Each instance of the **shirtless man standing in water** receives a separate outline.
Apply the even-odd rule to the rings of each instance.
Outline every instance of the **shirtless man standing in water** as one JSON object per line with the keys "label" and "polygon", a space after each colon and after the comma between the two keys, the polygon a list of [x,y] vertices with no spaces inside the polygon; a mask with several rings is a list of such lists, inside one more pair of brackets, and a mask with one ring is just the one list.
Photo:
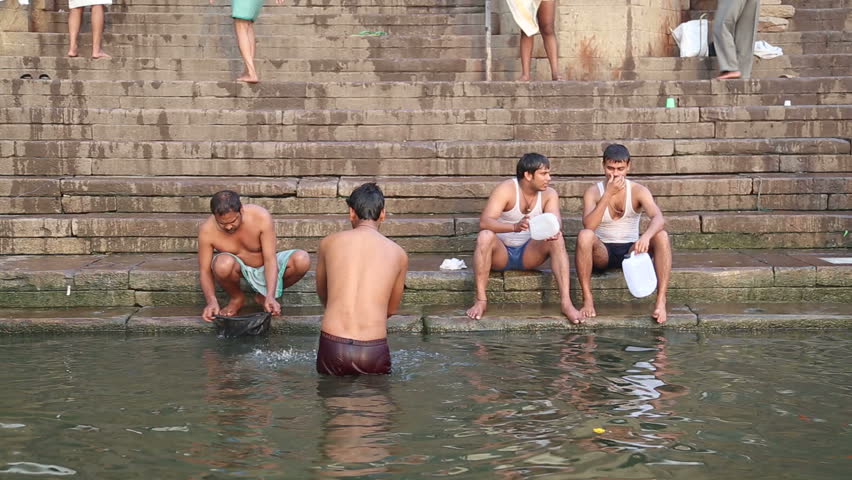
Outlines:
{"label": "shirtless man standing in water", "polygon": [[408,264],[408,259],[404,250],[379,232],[379,226],[385,220],[384,195],[375,183],[366,183],[355,189],[348,198],[349,216],[353,229],[332,234],[322,240],[319,247],[316,275],[316,290],[325,308],[322,320],[316,366],[318,373],[332,375],[386,374],[391,372],[391,361],[387,338],[387,320],[398,308],[401,301]]}
{"label": "shirtless man standing in water", "polygon": [[[228,190],[215,193],[211,200],[212,215],[199,227],[198,242],[198,257],[201,288],[207,303],[202,314],[204,320],[210,322],[215,315],[231,316],[237,315],[245,302],[245,295],[240,287],[240,278],[243,277],[256,293],[255,300],[268,312],[279,316],[281,308],[277,300],[283,293],[284,289],[298,282],[310,268],[310,257],[304,250],[288,250],[275,253],[276,237],[272,217],[265,208],[253,204],[242,205],[238,193]],[[221,310],[215,293],[215,283],[219,284],[230,296],[228,305]]]}

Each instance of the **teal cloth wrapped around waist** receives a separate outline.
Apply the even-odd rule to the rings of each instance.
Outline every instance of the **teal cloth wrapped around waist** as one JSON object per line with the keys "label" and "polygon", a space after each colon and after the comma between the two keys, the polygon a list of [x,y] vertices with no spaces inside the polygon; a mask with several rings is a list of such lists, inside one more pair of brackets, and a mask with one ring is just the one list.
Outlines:
{"label": "teal cloth wrapped around waist", "polygon": [[[267,288],[265,276],[265,266],[255,267],[247,266],[238,256],[225,252],[214,255],[214,259],[220,255],[230,255],[239,263],[241,270],[241,274],[246,281],[257,293],[266,296],[267,292]],[[279,298],[283,295],[284,287],[283,279],[288,261],[290,257],[296,250],[292,249],[276,253],[276,257],[279,271],[275,293],[275,298]]]}
{"label": "teal cloth wrapped around waist", "polygon": [[255,21],[258,16],[264,1],[262,0],[232,0],[232,17],[235,18],[251,21]]}

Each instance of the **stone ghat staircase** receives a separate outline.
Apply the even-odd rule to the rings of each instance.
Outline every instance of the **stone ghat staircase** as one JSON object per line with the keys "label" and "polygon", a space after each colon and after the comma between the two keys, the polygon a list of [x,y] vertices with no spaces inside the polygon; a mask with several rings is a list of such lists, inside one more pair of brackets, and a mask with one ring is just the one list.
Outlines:
{"label": "stone ghat staircase", "polygon": [[[785,32],[758,32],[757,39],[782,48],[785,55],[772,59],[755,58],[753,78],[777,78],[783,75],[798,77],[837,76],[849,75],[852,70],[852,2],[848,0],[782,0],[783,5],[795,8],[795,12]],[[709,79],[718,74],[715,59],[699,58],[645,57],[636,60],[635,78],[667,80]],[[704,15],[712,21],[716,6],[716,0],[692,0],[690,15],[694,19]],[[764,1],[762,8],[775,8],[775,6],[767,6]]]}
{"label": "stone ghat staircase", "polygon": [[[127,306],[199,305],[201,301],[194,258],[196,226],[206,215],[210,193],[229,187],[274,212],[280,248],[302,248],[314,252],[321,236],[347,227],[343,198],[361,182],[377,180],[387,194],[390,216],[383,230],[413,255],[404,304],[461,306],[472,300],[471,272],[439,272],[441,258],[470,255],[484,199],[497,182],[512,175],[519,155],[533,150],[551,157],[569,246],[580,228],[580,197],[585,187],[600,178],[600,153],[612,141],[624,142],[633,153],[633,179],[650,186],[666,215],[676,252],[670,299],[681,307],[688,302],[851,302],[850,267],[842,263],[850,245],[852,177],[852,76],[744,81],[653,81],[529,83],[465,81],[481,79],[482,60],[474,25],[482,21],[481,2],[331,0],[266,9],[258,26],[302,25],[286,38],[261,35],[258,56],[271,58],[286,54],[279,67],[266,60],[261,84],[250,86],[227,82],[239,66],[224,7],[146,0],[111,12],[111,53],[130,55],[107,60],[65,59],[62,33],[0,34],[0,198],[0,288],[0,307]],[[494,302],[531,303],[555,301],[552,279],[545,273],[494,274],[490,287]],[[481,57],[448,54],[439,48],[414,51],[410,44],[370,46],[382,39],[346,36],[346,29],[390,32],[447,47],[451,41]],[[618,271],[595,278],[600,302],[631,301]],[[287,305],[316,305],[311,276],[286,294]],[[21,71],[51,74],[53,81],[17,79]],[[319,60],[292,46],[289,40],[327,55]],[[63,32],[63,16],[56,14],[52,31]],[[663,108],[669,96],[677,100],[678,108]],[[208,9],[210,23],[193,21]],[[133,33],[116,33],[135,24]]]}

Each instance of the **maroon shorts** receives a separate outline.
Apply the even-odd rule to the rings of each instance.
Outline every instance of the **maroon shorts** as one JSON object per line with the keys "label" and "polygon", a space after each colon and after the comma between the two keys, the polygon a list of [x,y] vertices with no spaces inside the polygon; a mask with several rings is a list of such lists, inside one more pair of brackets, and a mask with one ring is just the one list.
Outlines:
{"label": "maroon shorts", "polygon": [[332,335],[321,331],[317,355],[316,368],[318,373],[322,374],[338,376],[372,374],[389,374],[391,370],[391,360],[387,338],[366,341],[349,339]]}

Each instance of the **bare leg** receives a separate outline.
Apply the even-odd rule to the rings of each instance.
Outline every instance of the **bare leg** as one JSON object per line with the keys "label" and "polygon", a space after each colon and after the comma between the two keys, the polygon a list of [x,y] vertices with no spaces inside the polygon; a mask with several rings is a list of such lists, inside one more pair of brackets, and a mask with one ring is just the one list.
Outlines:
{"label": "bare leg", "polygon": [[520,56],[521,60],[522,74],[518,81],[526,82],[531,80],[531,61],[534,43],[534,37],[527,36],[522,30],[520,41]]}
{"label": "bare leg", "polygon": [[239,49],[245,64],[244,74],[237,78],[237,81],[248,83],[258,83],[258,78],[254,63],[254,59],[253,55],[254,49],[254,39],[253,22],[246,20],[234,18],[234,22],[235,32]]}
{"label": "bare leg", "polygon": [[585,318],[583,314],[574,307],[570,297],[570,282],[569,259],[565,245],[564,238],[560,235],[556,240],[545,242],[545,244],[549,249],[549,255],[551,259],[551,266],[560,292],[561,306],[561,311],[569,320],[572,324],[580,324],[585,323]]}
{"label": "bare leg", "polygon": [[593,267],[604,268],[608,262],[608,256],[605,247],[593,230],[585,229],[578,233],[577,246],[575,256],[575,265],[579,281],[583,295],[583,305],[580,312],[587,318],[596,316],[596,312],[591,287],[591,276]]}
{"label": "bare leg", "polygon": [[78,37],[82,20],[83,8],[70,9],[68,20],[69,36],[69,44],[68,57],[78,57]]}
{"label": "bare leg", "polygon": [[487,298],[486,289],[491,270],[504,268],[508,262],[508,253],[506,248],[493,231],[487,230],[481,230],[478,235],[473,259],[475,280],[475,304],[466,311],[467,316],[477,320],[481,319],[487,308]]}
{"label": "bare leg", "polygon": [[[310,257],[308,253],[302,250],[298,250],[292,253],[287,262],[283,279],[284,283],[284,289],[288,288],[301,280],[310,268]],[[257,293],[254,300],[260,305],[265,304],[265,295]]]}
{"label": "bare leg", "polygon": [[104,28],[104,5],[93,5],[91,9],[92,41],[92,57],[96,59],[101,58],[109,58],[111,57],[102,50],[102,40]]}
{"label": "bare leg", "polygon": [[659,324],[665,323],[667,319],[667,291],[670,277],[672,262],[672,251],[668,235],[666,231],[660,231],[652,238],[649,246],[649,250],[653,255],[655,271],[658,279],[658,285],[657,298],[652,316]]}
{"label": "bare leg", "polygon": [[245,296],[240,287],[241,270],[239,265],[234,258],[228,255],[220,255],[214,259],[212,267],[214,279],[229,295],[229,302],[224,308],[220,310],[220,315],[227,316],[232,316],[237,315],[245,303]]}
{"label": "bare leg", "polygon": [[558,65],[558,41],[555,32],[556,1],[542,2],[539,8],[537,16],[545,50],[550,65],[552,80],[562,80],[564,79],[560,73]]}

